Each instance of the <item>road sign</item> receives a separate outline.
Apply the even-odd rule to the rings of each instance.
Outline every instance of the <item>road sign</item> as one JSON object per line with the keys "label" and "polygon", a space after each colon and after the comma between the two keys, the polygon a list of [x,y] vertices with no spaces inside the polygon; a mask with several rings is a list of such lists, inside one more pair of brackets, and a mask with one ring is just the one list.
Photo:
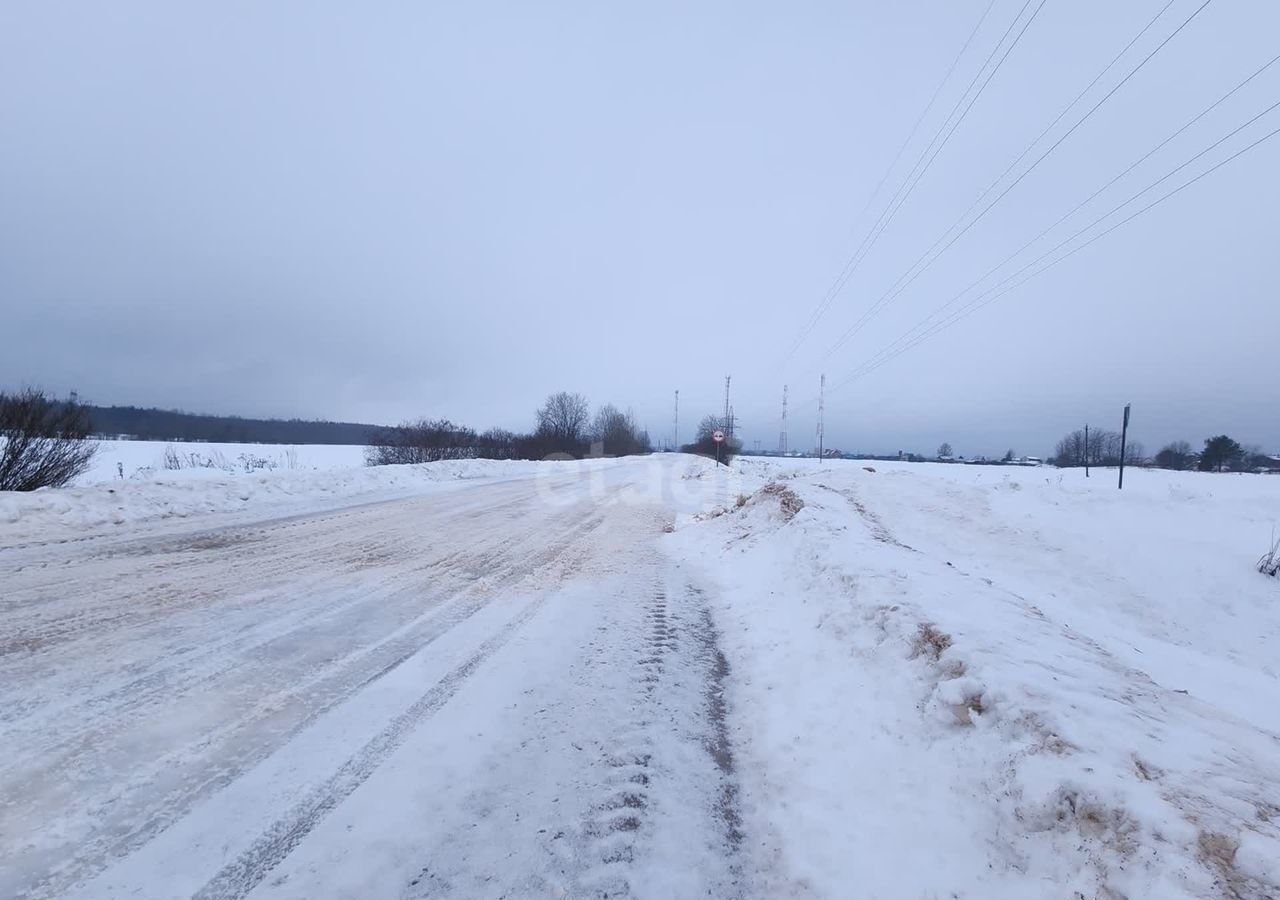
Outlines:
{"label": "road sign", "polygon": [[712,434],[713,440],[718,443],[724,441],[725,435],[723,431],[717,430]]}

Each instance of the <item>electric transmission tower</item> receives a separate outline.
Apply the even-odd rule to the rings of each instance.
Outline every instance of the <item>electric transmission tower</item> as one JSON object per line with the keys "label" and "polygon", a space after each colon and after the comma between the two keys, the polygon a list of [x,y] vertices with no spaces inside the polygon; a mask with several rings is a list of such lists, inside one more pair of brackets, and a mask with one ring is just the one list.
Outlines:
{"label": "electric transmission tower", "polygon": [[778,448],[779,455],[786,455],[788,451],[787,418],[788,386],[784,385],[782,397],[782,404],[781,427]]}
{"label": "electric transmission tower", "polygon": [[675,397],[673,423],[673,445],[672,449],[675,453],[679,451],[678,433],[679,409],[679,392],[677,388],[675,391]]}
{"label": "electric transmission tower", "polygon": [[820,379],[820,385],[817,426],[818,458],[822,460],[824,452],[824,404],[825,382],[825,372]]}
{"label": "electric transmission tower", "polygon": [[733,431],[732,412],[730,402],[730,393],[731,375],[726,375],[725,382],[725,394],[724,417],[723,427],[729,437],[733,437]]}

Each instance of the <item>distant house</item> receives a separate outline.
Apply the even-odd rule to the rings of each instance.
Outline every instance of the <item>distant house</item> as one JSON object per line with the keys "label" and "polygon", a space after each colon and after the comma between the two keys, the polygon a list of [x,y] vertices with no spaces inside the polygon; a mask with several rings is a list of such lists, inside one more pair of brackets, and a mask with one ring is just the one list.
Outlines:
{"label": "distant house", "polygon": [[1265,455],[1256,458],[1258,464],[1253,471],[1264,474],[1280,474],[1280,456],[1276,455]]}

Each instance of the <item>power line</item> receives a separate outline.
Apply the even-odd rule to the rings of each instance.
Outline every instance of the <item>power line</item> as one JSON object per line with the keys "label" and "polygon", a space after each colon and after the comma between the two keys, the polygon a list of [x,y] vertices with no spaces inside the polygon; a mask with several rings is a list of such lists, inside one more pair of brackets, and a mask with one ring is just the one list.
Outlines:
{"label": "power line", "polygon": [[[878,356],[891,350],[899,343],[912,337],[912,332],[920,329],[957,302],[967,293],[1044,237],[1105,191],[1195,124],[1280,60],[1279,54],[1257,69],[1135,161],[1004,259],[988,270],[958,294],[888,346],[872,357],[872,362]],[[1154,187],[1240,131],[1275,107],[1270,107],[1184,163],[1121,205],[1126,205],[1138,196]],[[1102,219],[1098,219],[1085,229],[1091,228]],[[1101,218],[1105,218],[1116,211],[1118,207]]]}
{"label": "power line", "polygon": [[[1229,134],[1114,208],[994,286],[978,295],[948,317],[925,330],[891,353],[882,352],[837,385],[836,390],[866,375],[904,353],[1067,259],[1119,228],[1169,199],[1251,150],[1280,133],[1280,128],[1276,128],[1197,175],[1045,265],[1015,283],[1010,282],[1148,191],[1266,114],[1280,106],[1278,101]],[[918,324],[912,331],[920,329]]]}
{"label": "power line", "polygon": [[1024,149],[979,196],[962,215],[958,221],[962,221],[1031,151],[1089,92],[1155,24],[1173,4],[1177,0],[1169,0],[1147,23],[1076,96]]}
{"label": "power line", "polygon": [[[822,359],[827,359],[861,331],[864,326],[898,296],[1033,171],[1211,3],[1212,0],[1205,1],[1135,66],[1029,166],[939,249],[938,246],[954,228],[960,224],[968,214],[968,210],[944,232],[872,306],[826,351]],[[1163,13],[1166,5],[1115,59],[1119,59]],[[1078,102],[1078,96],[1067,108],[1064,113]],[[1114,59],[1098,78],[1116,63]],[[979,198],[989,193],[990,187]],[[1031,147],[1041,139],[1037,138]]]}
{"label": "power line", "polygon": [[943,140],[928,158],[923,168],[918,172],[903,196],[875,237],[876,240],[888,227],[893,217],[905,204],[912,192],[922,179],[947,142],[957,129],[988,85],[1044,6],[1048,0],[1042,0],[1024,24],[1022,28],[965,107],[961,115],[950,128]]}
{"label": "power line", "polygon": [[[1047,0],[1041,0],[1040,5],[1027,21],[1022,30],[1014,40],[978,90],[972,100],[947,134],[913,182],[911,180],[954,116],[961,105],[1015,27],[1033,0],[1025,0],[1024,4],[967,86],[913,166],[867,234],[843,268],[805,324],[782,360],[783,366],[793,356],[834,301],[840,292],[892,220],[933,160],[942,149],[994,75]],[[935,91],[935,98],[947,81],[989,12],[992,5],[989,5],[950,68],[947,75]],[[896,159],[881,181],[882,184],[899,160]],[[898,204],[899,196],[903,202]],[[929,107],[934,103],[932,98]],[[908,188],[904,196],[904,188]],[[922,113],[921,120],[925,117]]]}
{"label": "power line", "polygon": [[[857,220],[860,224],[888,178],[900,161],[907,147],[953,74],[958,64],[994,5],[995,0],[991,0],[955,57],[943,78],[938,84],[929,101],[901,146],[858,216]],[[833,292],[838,292],[836,285],[840,283],[840,275],[812,312],[783,360],[784,365],[800,346],[834,299]],[[842,271],[856,265],[854,261],[861,249],[861,244]]]}
{"label": "power line", "polygon": [[891,164],[885,171],[857,218],[857,222],[861,222],[890,175],[897,166],[944,87],[949,81],[964,54],[968,49],[978,31],[984,23],[994,5],[995,0],[989,0],[988,5],[973,28],[942,79],[935,88],[927,104],[915,122],[907,137],[900,146]]}
{"label": "power line", "polygon": [[[975,303],[981,298],[997,291],[1004,285],[1044,260],[1067,244],[1084,234],[1120,210],[1216,148],[1244,129],[1280,106],[1280,101],[1277,101],[1244,123],[1165,174],[1158,179],[1059,243],[992,287],[977,295],[964,306],[950,317],[933,325],[928,325],[929,320],[936,318],[942,311],[956,302],[967,292],[982,282],[994,269],[989,272],[974,282],[929,316],[911,329],[894,342],[874,356],[864,365],[868,371],[897,356],[899,352],[889,352],[905,340],[907,344],[901,348],[901,353],[919,343],[921,339],[931,336],[943,328],[987,303]],[[1100,234],[1061,258],[1063,259],[1086,246],[1102,235]],[[999,268],[1014,257],[1010,256],[995,269]],[[1108,233],[1119,225],[1106,229],[1102,234]],[[885,356],[885,360],[879,360],[880,356]],[[1044,235],[1044,231],[1037,239]],[[919,335],[912,334],[919,331]],[[1227,161],[1236,157],[1232,156]]]}

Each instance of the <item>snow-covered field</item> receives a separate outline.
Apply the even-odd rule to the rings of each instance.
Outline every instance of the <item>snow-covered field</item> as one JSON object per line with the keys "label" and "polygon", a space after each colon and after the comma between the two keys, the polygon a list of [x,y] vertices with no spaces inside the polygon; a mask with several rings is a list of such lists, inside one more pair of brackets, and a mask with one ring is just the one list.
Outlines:
{"label": "snow-covered field", "polygon": [[743,508],[677,534],[680,558],[716,585],[713,606],[736,677],[729,683],[743,783],[744,825],[766,848],[765,894],[811,893],[827,897],[1277,897],[1280,887],[1280,583],[1253,570],[1280,516],[1280,478],[1135,471],[1118,493],[1114,473],[953,466],[793,463],[774,493],[756,492]]}
{"label": "snow-covered field", "polygon": [[166,451],[194,477],[246,472],[277,471],[324,471],[360,467],[364,460],[364,447],[356,445],[284,445],[116,440],[97,441],[98,449],[90,469],[75,482],[79,486],[124,480],[148,481],[159,475],[173,476],[174,471],[166,471]]}
{"label": "snow-covered field", "polygon": [[541,896],[917,898],[1272,898],[1280,895],[1280,583],[1253,570],[1280,515],[1280,478],[1133,471],[1117,493],[1113,473],[878,463],[743,460],[731,472],[683,455],[573,463],[457,463],[372,469],[328,465],[200,476],[161,472],[20,496],[0,494],[0,797],[0,896],[374,898]]}

